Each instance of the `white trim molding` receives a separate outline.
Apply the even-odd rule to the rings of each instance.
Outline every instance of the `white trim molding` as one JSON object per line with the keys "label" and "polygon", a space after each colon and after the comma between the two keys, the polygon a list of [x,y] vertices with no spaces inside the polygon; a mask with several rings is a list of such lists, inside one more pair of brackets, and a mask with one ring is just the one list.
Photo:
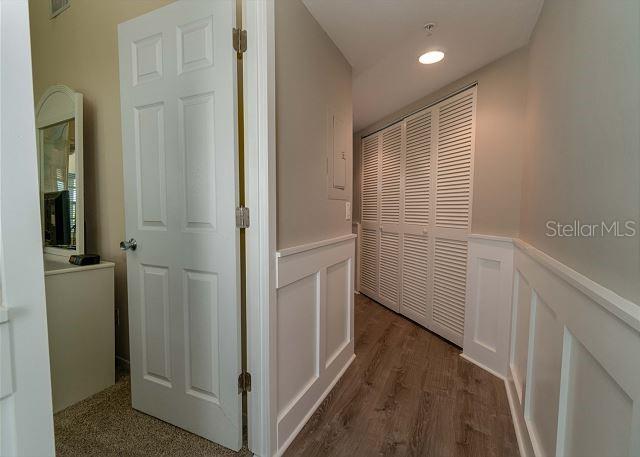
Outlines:
{"label": "white trim molding", "polygon": [[344,236],[283,250],[277,253],[277,303],[275,313],[275,344],[272,350],[276,358],[275,369],[271,379],[276,387],[276,400],[272,410],[272,420],[276,428],[276,442],[271,451],[276,455],[282,455],[355,358],[354,349],[354,313],[353,309],[355,252],[355,235],[349,234]]}
{"label": "white trim molding", "polygon": [[248,396],[248,447],[254,455],[265,457],[272,455],[272,449],[275,444],[275,426],[271,420],[271,409],[275,403],[275,386],[270,377],[275,370],[275,357],[272,352],[275,345],[274,321],[276,302],[276,175],[275,144],[275,59],[274,0],[245,1],[243,5],[243,24],[247,31],[248,49],[244,56],[245,68],[244,74],[246,151],[246,205],[251,209],[252,227],[246,231],[247,255],[247,357],[248,370],[252,376],[252,389]]}

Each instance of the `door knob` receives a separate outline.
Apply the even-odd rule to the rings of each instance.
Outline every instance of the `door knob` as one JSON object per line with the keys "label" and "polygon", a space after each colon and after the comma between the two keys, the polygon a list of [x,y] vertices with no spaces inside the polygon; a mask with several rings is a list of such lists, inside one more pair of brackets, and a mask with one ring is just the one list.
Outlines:
{"label": "door knob", "polygon": [[131,251],[135,251],[137,247],[137,241],[133,238],[129,239],[131,240],[125,241],[121,241],[120,244],[120,249],[124,251],[131,250]]}

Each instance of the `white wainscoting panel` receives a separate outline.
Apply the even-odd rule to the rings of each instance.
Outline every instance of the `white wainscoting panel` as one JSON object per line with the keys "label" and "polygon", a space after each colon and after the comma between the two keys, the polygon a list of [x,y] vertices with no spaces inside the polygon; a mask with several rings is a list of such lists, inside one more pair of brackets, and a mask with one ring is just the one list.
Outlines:
{"label": "white wainscoting panel", "polygon": [[513,278],[513,243],[511,238],[482,235],[469,235],[468,240],[468,264],[467,303],[465,312],[464,349],[463,357],[504,378],[508,373],[510,331],[511,323],[511,302]]}
{"label": "white wainscoting panel", "polygon": [[513,292],[509,375],[505,382],[522,456],[640,456],[640,337],[640,306],[617,295],[522,241],[515,239]]}
{"label": "white wainscoting panel", "polygon": [[310,417],[343,374],[354,358],[354,318],[353,309],[355,257],[355,233],[307,245],[288,248],[277,253],[277,276],[276,345],[277,371],[276,375],[277,407],[275,420],[277,424],[277,455],[282,455]]}

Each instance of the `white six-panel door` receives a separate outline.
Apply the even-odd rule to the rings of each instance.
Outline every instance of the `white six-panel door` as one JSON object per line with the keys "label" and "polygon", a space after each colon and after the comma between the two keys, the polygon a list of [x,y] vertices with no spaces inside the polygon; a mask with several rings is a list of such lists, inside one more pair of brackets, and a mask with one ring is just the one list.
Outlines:
{"label": "white six-panel door", "polygon": [[238,237],[234,216],[237,198],[236,161],[235,53],[232,46],[235,0],[180,0],[119,26],[119,39],[126,224],[126,237],[137,240],[137,249],[127,253],[132,395],[133,407],[235,450],[239,449],[241,442],[241,399],[238,393],[237,378],[240,371]]}
{"label": "white six-panel door", "polygon": [[362,139],[362,232],[360,242],[360,289],[364,293],[459,345],[463,342],[465,298],[466,294],[467,236],[470,231],[476,88],[471,88],[417,113],[376,133]]}

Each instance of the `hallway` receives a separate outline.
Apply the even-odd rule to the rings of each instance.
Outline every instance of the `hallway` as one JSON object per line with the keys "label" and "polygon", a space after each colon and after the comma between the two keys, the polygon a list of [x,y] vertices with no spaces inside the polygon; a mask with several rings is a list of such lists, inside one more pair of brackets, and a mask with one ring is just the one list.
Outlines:
{"label": "hallway", "polygon": [[313,415],[286,452],[286,456],[400,456],[517,456],[518,450],[504,384],[501,380],[459,357],[460,350],[425,329],[379,305],[363,295],[355,295],[355,323],[356,359],[336,386]]}

